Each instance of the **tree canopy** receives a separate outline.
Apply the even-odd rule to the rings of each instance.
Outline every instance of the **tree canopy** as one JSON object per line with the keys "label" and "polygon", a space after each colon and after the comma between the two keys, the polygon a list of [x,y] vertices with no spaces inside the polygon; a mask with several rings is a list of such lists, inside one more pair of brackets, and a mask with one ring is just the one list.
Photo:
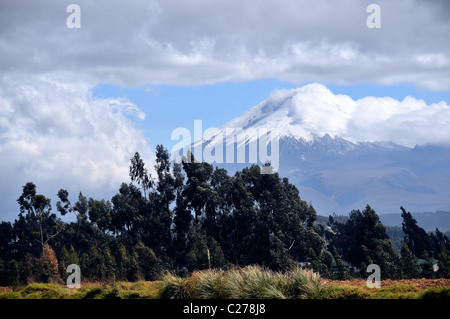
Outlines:
{"label": "tree canopy", "polygon": [[[37,281],[60,281],[67,276],[65,269],[71,263],[79,264],[84,278],[92,281],[115,280],[154,280],[165,270],[186,274],[197,269],[210,268],[225,268],[256,264],[276,270],[285,270],[298,265],[312,268],[325,277],[341,279],[351,276],[365,277],[367,265],[374,263],[380,265],[382,278],[409,278],[424,275],[418,261],[430,262],[437,258],[440,272],[427,272],[427,276],[449,276],[450,241],[439,229],[428,235],[402,206],[404,240],[400,251],[395,249],[376,213],[368,204],[363,211],[353,210],[345,220],[330,216],[326,224],[316,223],[317,215],[313,207],[301,199],[299,190],[285,178],[281,178],[278,173],[262,174],[261,167],[254,165],[230,175],[224,168],[215,168],[206,162],[197,162],[193,156],[179,163],[171,162],[167,150],[160,144],[156,150],[155,178],[151,176],[140,154],[136,152],[130,161],[130,182],[121,184],[117,193],[109,200],[87,197],[80,192],[75,203],[70,202],[70,195],[66,189],[58,190],[56,207],[61,217],[53,213],[50,199],[38,193],[36,185],[30,182],[25,185],[18,200],[19,210],[18,218],[12,223],[3,221],[0,225],[0,285],[9,285]],[[61,219],[67,214],[75,214],[75,220],[67,223]]]}

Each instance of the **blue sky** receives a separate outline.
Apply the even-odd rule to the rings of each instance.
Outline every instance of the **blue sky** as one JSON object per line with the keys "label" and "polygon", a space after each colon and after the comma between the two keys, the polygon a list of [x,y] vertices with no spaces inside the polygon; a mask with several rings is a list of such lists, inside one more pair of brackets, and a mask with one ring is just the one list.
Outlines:
{"label": "blue sky", "polygon": [[[143,131],[150,145],[155,148],[157,144],[162,144],[170,150],[177,141],[171,141],[171,131],[179,126],[189,129],[192,133],[194,120],[203,120],[203,130],[210,127],[218,127],[238,116],[269,97],[272,91],[278,89],[289,89],[296,88],[305,84],[297,84],[271,79],[263,79],[237,83],[231,82],[194,86],[174,86],[166,85],[152,86],[148,85],[130,88],[109,84],[100,84],[94,88],[92,93],[93,97],[102,98],[120,97],[126,98],[138,106],[147,115],[144,121],[136,121],[136,126]],[[381,97],[391,97],[402,101],[407,95],[423,100],[428,104],[437,103],[443,101],[450,105],[450,92],[442,92],[419,89],[411,83],[403,83],[392,85],[385,85],[362,83],[347,85],[341,85],[333,83],[324,83],[334,94],[346,94],[355,100],[368,96]]]}
{"label": "blue sky", "polygon": [[259,103],[268,98],[272,90],[282,88],[295,88],[296,85],[275,80],[257,80],[240,83],[229,82],[196,86],[147,86],[132,88],[126,88],[109,84],[102,84],[93,89],[93,96],[102,98],[111,97],[123,97],[128,99],[139,107],[146,115],[145,120],[136,124],[139,128],[143,130],[150,145],[162,144],[169,149],[177,142],[171,140],[171,131],[178,127],[184,127],[193,130],[194,120],[199,119],[203,121],[203,129],[210,127],[217,127],[225,123]]}

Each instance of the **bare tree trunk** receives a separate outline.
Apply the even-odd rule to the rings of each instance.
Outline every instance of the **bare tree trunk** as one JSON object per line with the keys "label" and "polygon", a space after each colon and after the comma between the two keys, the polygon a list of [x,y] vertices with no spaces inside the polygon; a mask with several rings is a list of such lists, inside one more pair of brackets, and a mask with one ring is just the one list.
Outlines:
{"label": "bare tree trunk", "polygon": [[40,241],[42,249],[42,253],[44,253],[44,239],[43,235],[42,220],[42,210],[39,210],[39,217],[40,223],[39,221],[40,227]]}
{"label": "bare tree trunk", "polygon": [[211,265],[210,252],[208,247],[207,249],[207,253],[209,268],[210,271],[211,269]]}

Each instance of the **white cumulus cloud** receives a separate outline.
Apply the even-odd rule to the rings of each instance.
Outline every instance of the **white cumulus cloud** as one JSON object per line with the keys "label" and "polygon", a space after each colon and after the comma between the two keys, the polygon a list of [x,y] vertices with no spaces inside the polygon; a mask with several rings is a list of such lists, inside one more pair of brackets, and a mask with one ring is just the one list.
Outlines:
{"label": "white cumulus cloud", "polygon": [[18,207],[15,201],[20,195],[22,186],[29,181],[33,181],[37,186],[39,192],[54,199],[59,188],[67,188],[75,197],[80,190],[90,196],[103,196],[117,191],[121,182],[129,182],[128,171],[129,161],[135,151],[139,151],[151,169],[153,158],[153,154],[142,132],[136,128],[136,122],[141,120],[146,116],[136,105],[124,98],[110,98],[102,99],[93,97],[88,82],[76,81],[65,82],[47,75],[26,78],[9,76],[1,78],[0,93],[0,173],[2,177],[0,184],[0,198],[3,207],[16,216]]}
{"label": "white cumulus cloud", "polygon": [[[354,141],[379,141],[392,142],[410,147],[429,144],[450,146],[450,106],[445,102],[428,104],[423,100],[408,96],[401,100],[390,97],[379,97],[369,96],[355,100],[345,94],[335,94],[322,84],[314,83],[296,89],[274,92],[268,103],[276,104],[292,95],[292,101],[289,105],[288,119],[278,121],[283,124],[288,120],[290,124],[287,130],[308,137],[312,134],[321,136],[325,134],[344,137]],[[269,116],[277,118],[277,112]],[[264,125],[270,125],[267,121]]]}
{"label": "white cumulus cloud", "polygon": [[327,134],[332,137],[339,136],[355,142],[390,142],[409,147],[428,144],[450,146],[450,106],[445,102],[434,103],[428,104],[423,100],[408,96],[401,100],[390,97],[383,97],[367,96],[356,100],[346,94],[335,94],[323,84],[312,83],[295,89],[275,90],[267,100],[257,105],[250,110],[227,123],[222,127],[241,128],[253,127],[257,129],[261,128],[269,130],[276,128],[284,135],[313,140],[316,135],[320,137]]}

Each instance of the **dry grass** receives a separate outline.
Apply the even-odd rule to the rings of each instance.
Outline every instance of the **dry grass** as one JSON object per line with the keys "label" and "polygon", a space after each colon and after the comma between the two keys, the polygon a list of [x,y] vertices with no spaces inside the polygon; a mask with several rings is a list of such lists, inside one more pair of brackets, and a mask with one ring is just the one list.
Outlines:
{"label": "dry grass", "polygon": [[324,280],[322,281],[325,286],[324,291],[324,298],[333,299],[407,299],[430,298],[450,298],[450,279],[423,279],[385,280],[380,282],[381,288],[368,288],[365,280],[350,280],[340,281]]}
{"label": "dry grass", "polygon": [[10,287],[0,290],[0,299],[154,299],[158,296],[160,289],[161,282],[119,282],[111,284],[97,283],[82,284],[80,289],[71,289],[64,285],[40,283],[33,283],[26,286],[18,287]]}
{"label": "dry grass", "polygon": [[161,298],[177,299],[182,298],[207,299],[281,299],[304,298],[320,298],[323,288],[319,276],[311,271],[296,268],[286,273],[274,272],[270,270],[255,266],[248,266],[243,268],[233,269],[225,271],[221,270],[207,270],[194,272],[189,278],[181,278],[169,273],[164,276],[162,288],[160,295]]}
{"label": "dry grass", "polygon": [[228,270],[211,270],[197,271],[187,278],[183,278],[167,272],[160,281],[146,282],[147,281],[106,283],[82,283],[80,289],[69,289],[65,285],[34,283],[25,286],[7,287],[0,287],[0,299],[151,299],[164,298],[181,299],[185,298],[206,299],[279,299],[315,298],[336,299],[414,299],[419,298],[450,299],[450,279],[431,279],[385,280],[381,282],[381,288],[367,288],[365,280],[356,280],[334,281],[320,278],[317,273],[299,268],[283,273],[253,266]]}

